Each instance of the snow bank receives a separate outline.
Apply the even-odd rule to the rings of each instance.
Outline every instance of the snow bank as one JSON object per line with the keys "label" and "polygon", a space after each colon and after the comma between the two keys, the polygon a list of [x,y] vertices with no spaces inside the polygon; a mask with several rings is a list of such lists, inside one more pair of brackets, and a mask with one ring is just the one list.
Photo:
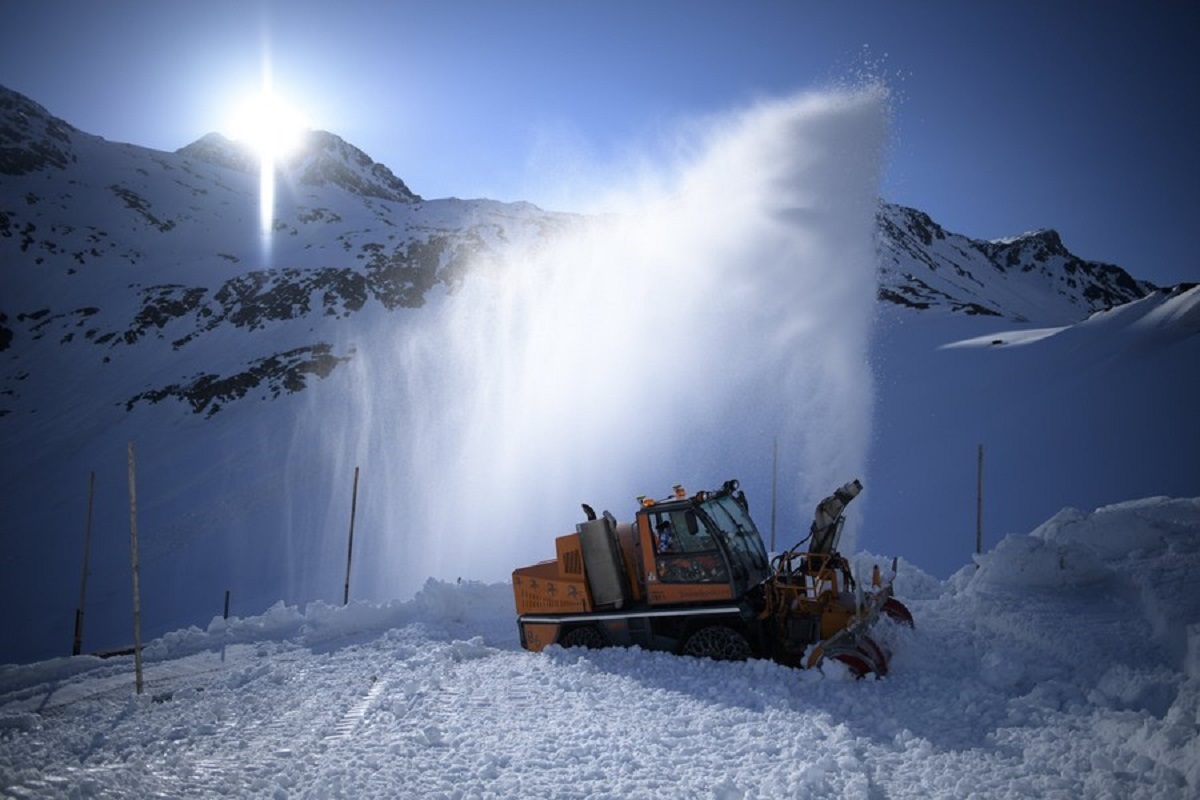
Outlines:
{"label": "snow bank", "polygon": [[973,590],[1002,589],[1047,589],[1083,586],[1103,581],[1111,577],[1111,573],[1104,565],[1093,550],[1081,544],[1048,542],[1033,535],[1010,535],[1003,539],[991,552],[975,557],[979,568],[970,584]]}
{"label": "snow bank", "polygon": [[[292,641],[310,648],[375,636],[396,628],[418,623],[436,636],[450,640],[456,636],[488,645],[516,645],[517,637],[511,584],[451,583],[430,579],[412,600],[382,603],[354,602],[341,606],[320,602],[309,603],[303,609],[279,602],[259,615],[244,617],[214,617],[205,630],[195,626],[171,632],[144,644],[143,659],[148,663],[168,661],[237,644],[259,644]],[[0,666],[0,696],[19,692],[24,688],[65,682],[74,676],[103,668],[123,659],[106,660],[91,656],[58,658],[26,665]],[[0,726],[14,727],[22,722],[6,719]]]}
{"label": "snow bank", "polygon": [[23,665],[0,665],[0,694],[6,694],[35,682],[52,682],[65,681],[75,675],[90,671],[104,662],[96,656],[82,655],[74,657],[61,657]]}
{"label": "snow bank", "polygon": [[1200,526],[1200,498],[1182,499],[1154,497],[1101,507],[1091,514],[1071,508],[1064,509],[1033,531],[1030,535],[1051,542],[1087,545],[1103,559],[1109,560],[1159,555],[1174,546],[1187,548],[1187,539],[1194,539],[1196,531]]}
{"label": "snow bank", "polygon": [[1084,586],[1122,574],[1135,580],[1149,571],[1154,571],[1155,581],[1171,589],[1187,590],[1179,581],[1195,575],[1187,569],[1200,555],[1200,498],[1174,499],[1160,497],[1143,499],[1102,507],[1091,513],[1072,508],[1063,509],[1029,534],[1009,534],[989,553],[976,557],[978,569],[969,585],[973,590],[1041,588],[1065,588]]}
{"label": "snow bank", "polygon": [[965,572],[948,582],[970,593],[982,595],[1035,591],[1049,592],[1082,605],[1112,602],[1126,607],[1140,619],[1139,640],[1125,645],[1134,650],[1153,644],[1162,648],[1170,661],[1185,672],[1194,671],[1195,643],[1189,629],[1200,621],[1200,498],[1173,498],[1154,497],[1101,507],[1091,513],[1067,507],[1028,534],[1007,536],[990,552],[976,558],[978,568],[973,575]]}
{"label": "snow bank", "polygon": [[496,632],[492,638],[509,639],[515,637],[515,613],[511,586],[507,584],[486,584],[473,581],[450,583],[430,578],[412,600],[381,603],[355,602],[338,606],[319,601],[307,604],[304,610],[278,603],[262,615],[248,618],[213,619],[205,632],[195,628],[163,637],[152,644],[151,648],[164,648],[163,657],[173,657],[224,642],[248,642],[294,638],[310,646],[351,638],[375,635],[391,629],[417,623],[445,632],[487,630]]}

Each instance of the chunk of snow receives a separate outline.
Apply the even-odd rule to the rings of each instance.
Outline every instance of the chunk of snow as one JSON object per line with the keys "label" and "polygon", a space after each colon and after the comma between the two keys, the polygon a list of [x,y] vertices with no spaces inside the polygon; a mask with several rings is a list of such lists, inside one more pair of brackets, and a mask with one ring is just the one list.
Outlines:
{"label": "chunk of snow", "polygon": [[990,552],[975,557],[979,568],[970,583],[971,590],[1047,589],[1066,588],[1096,583],[1111,578],[1113,574],[1100,560],[1094,551],[1085,545],[1067,542],[1056,543],[1033,535],[1009,534]]}

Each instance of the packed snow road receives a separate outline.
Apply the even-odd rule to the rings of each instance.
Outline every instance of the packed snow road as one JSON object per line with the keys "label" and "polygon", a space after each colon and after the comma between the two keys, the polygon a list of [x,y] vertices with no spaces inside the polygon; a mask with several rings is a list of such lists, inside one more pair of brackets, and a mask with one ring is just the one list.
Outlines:
{"label": "packed snow road", "polygon": [[145,694],[132,694],[132,659],[65,659],[0,669],[0,795],[7,797],[588,797],[836,798],[1029,797],[1191,798],[1200,790],[1200,673],[1196,661],[1196,580],[1200,575],[1200,501],[1164,501],[1089,515],[1061,515],[1030,536],[1008,538],[982,561],[943,584],[903,564],[898,582],[918,621],[916,630],[890,629],[897,656],[886,679],[854,681],[837,666],[802,673],[762,661],[724,663],[623,649],[522,651],[517,645],[510,585],[431,583],[409,603],[271,608],[265,615],[173,633],[148,647]]}

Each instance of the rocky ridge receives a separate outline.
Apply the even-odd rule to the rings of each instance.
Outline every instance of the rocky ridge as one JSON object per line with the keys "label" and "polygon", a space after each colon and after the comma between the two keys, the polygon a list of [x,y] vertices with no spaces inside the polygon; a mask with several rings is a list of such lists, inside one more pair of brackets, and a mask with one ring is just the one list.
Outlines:
{"label": "rocky ridge", "polygon": [[947,231],[922,211],[885,203],[877,214],[880,250],[880,301],[919,310],[942,308],[959,313],[1002,317],[1013,321],[1060,325],[1080,321],[1093,313],[1144,297],[1157,286],[1136,279],[1118,266],[1081,259],[1068,250],[1055,230],[1043,229],[996,241],[974,239]]}

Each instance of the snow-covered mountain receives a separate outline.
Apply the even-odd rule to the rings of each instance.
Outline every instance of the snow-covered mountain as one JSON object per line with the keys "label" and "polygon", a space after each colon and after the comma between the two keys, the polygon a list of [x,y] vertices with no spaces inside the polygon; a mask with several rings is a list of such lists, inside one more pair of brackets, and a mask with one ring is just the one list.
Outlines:
{"label": "snow-covered mountain", "polygon": [[[422,199],[415,194],[385,166],[374,161],[364,153],[335,135],[322,131],[310,131],[302,136],[295,153],[282,166],[299,184],[309,186],[338,186],[356,195],[401,203],[418,202]],[[211,133],[175,152],[179,155],[242,172],[257,172],[258,160],[250,151],[218,133]]]}
{"label": "snow-covered mountain", "polygon": [[[525,204],[421,199],[387,168],[333,134],[315,131],[279,170],[278,206],[272,212],[271,250],[265,252],[258,222],[259,174],[257,159],[244,147],[213,132],[171,154],[109,142],[79,131],[19,94],[0,87],[0,249],[5,265],[5,295],[0,301],[0,351],[11,355],[0,377],[0,414],[57,413],[41,390],[47,367],[63,358],[94,365],[96,378],[125,392],[111,400],[130,408],[171,398],[206,416],[243,397],[297,391],[354,356],[332,348],[328,324],[316,335],[311,319],[353,321],[366,307],[397,311],[422,307],[431,292],[455,290],[469,267],[500,247],[560,231],[570,218]],[[990,243],[946,232],[923,212],[884,203],[879,212],[880,300],[918,309],[943,309],[1056,326],[1081,321],[1091,313],[1143,297],[1155,288],[1114,266],[1079,260],[1049,229]],[[146,340],[169,346],[179,367],[146,382],[143,376],[119,376],[119,363]],[[204,354],[219,328],[256,334],[239,340],[246,354],[233,369],[225,348]]]}
{"label": "snow-covered mountain", "polygon": [[[90,471],[96,471],[94,541],[88,589],[89,649],[127,644],[129,544],[126,443],[136,443],[147,630],[159,633],[206,619],[227,588],[244,610],[341,595],[352,468],[364,463],[356,556],[379,573],[370,597],[409,597],[428,577],[494,580],[538,557],[595,487],[581,480],[588,470],[624,474],[617,499],[687,481],[743,479],[761,519],[769,495],[774,406],[813,407],[812,430],[780,443],[782,473],[803,472],[795,452],[824,437],[836,448],[844,433],[830,422],[845,410],[821,397],[787,395],[774,360],[756,374],[756,353],[829,320],[789,306],[799,294],[824,302],[832,277],[785,270],[772,226],[738,228],[733,265],[714,287],[683,272],[655,278],[643,269],[654,258],[689,263],[738,209],[725,193],[701,209],[708,224],[667,239],[518,203],[421,198],[389,169],[331,133],[313,132],[302,151],[279,167],[268,232],[260,226],[259,165],[236,144],[213,133],[171,154],[104,140],[76,129],[21,95],[0,88],[0,413],[3,552],[0,605],[34,609],[6,622],[0,662],[47,657],[66,648],[78,595]],[[1159,289],[1112,266],[1076,259],[1050,230],[989,243],[946,232],[921,212],[884,203],[876,215],[879,283],[865,286],[878,319],[872,347],[875,412],[864,498],[860,542],[946,577],[969,560],[973,547],[976,443],[987,446],[985,526],[990,541],[1029,529],[1065,505],[1091,508],[1139,496],[1200,494],[1198,350],[1200,291],[1187,287]],[[841,331],[785,356],[800,371],[828,350],[814,381],[837,380]],[[813,496],[783,499],[781,545],[806,528]],[[500,432],[479,410],[525,406],[540,426]],[[611,461],[599,459],[597,440],[618,430],[633,444]],[[689,335],[630,338],[629,330],[649,318]],[[789,289],[765,300],[744,286],[749,274]],[[787,333],[757,338],[747,318],[781,319]],[[489,339],[496,334],[539,343],[514,355]],[[511,265],[539,258],[554,274],[518,274]],[[435,500],[410,493],[417,474],[440,490]],[[486,490],[500,475],[524,485],[522,492]],[[599,435],[576,429],[584,416],[609,422]],[[601,248],[613,255],[598,266],[577,259]],[[440,392],[422,404],[431,384],[463,394],[461,403]],[[539,404],[545,396],[569,396],[567,407]],[[604,350],[611,339],[633,350]],[[549,363],[549,378],[528,365]]]}
{"label": "snow-covered mountain", "polygon": [[1045,229],[994,241],[978,240],[946,231],[922,211],[895,205],[884,205],[879,214],[881,261],[880,300],[917,309],[946,308],[967,314],[986,315],[1042,324],[1070,324],[1097,312],[1141,298],[1155,288],[1150,282],[1136,280],[1118,266],[1079,259],[1068,250],[1055,230]]}
{"label": "snow-covered mountain", "polygon": [[[430,292],[451,290],[463,279],[468,261],[483,261],[490,249],[559,226],[563,218],[520,204],[449,200],[425,202],[387,169],[331,133],[310,132],[301,151],[280,168],[270,251],[258,229],[259,169],[250,152],[214,133],[172,154],[112,143],[78,131],[20,95],[2,89],[0,96],[0,247],[6,289],[0,303],[0,351],[9,356],[0,385],[0,415],[56,414],[57,387],[46,388],[61,363],[117,391],[108,399],[127,408],[171,398],[204,415],[257,390],[273,396],[302,388],[352,356],[332,349],[326,332],[314,336],[311,319],[349,319],[371,305],[390,311],[421,307]],[[122,373],[122,363],[145,360],[140,351],[150,349],[177,366],[154,377]],[[241,358],[231,363],[226,341],[213,352],[218,330],[255,333],[238,339]]]}

